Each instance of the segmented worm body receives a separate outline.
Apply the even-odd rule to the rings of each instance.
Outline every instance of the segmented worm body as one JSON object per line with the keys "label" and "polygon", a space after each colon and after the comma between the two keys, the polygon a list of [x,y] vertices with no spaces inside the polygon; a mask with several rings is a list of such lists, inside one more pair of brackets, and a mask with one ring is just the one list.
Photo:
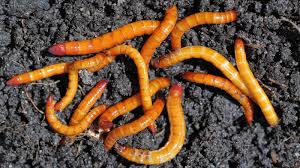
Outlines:
{"label": "segmented worm body", "polygon": [[[112,121],[116,118],[129,112],[141,105],[141,97],[139,93],[138,93],[110,107],[100,116],[99,123],[99,127],[103,130],[107,132],[108,132],[113,125]],[[151,97],[153,95],[159,90],[170,86],[170,79],[162,77],[160,77],[150,81],[149,88],[150,93]]]}
{"label": "segmented worm body", "polygon": [[112,130],[108,135],[105,140],[104,143],[105,148],[107,151],[111,149],[116,142],[120,139],[128,136],[136,134],[141,131],[143,130],[158,118],[162,111],[164,106],[164,102],[163,99],[158,98],[154,103],[151,109],[147,110],[143,116],[132,122],[121,126]]}
{"label": "segmented worm body", "polygon": [[246,55],[243,41],[240,39],[236,39],[235,44],[235,54],[237,66],[244,82],[250,91],[257,103],[260,107],[268,123],[272,126],[276,126],[279,122],[280,121],[269,99],[263,90],[254,76],[250,68],[246,58]]}
{"label": "segmented worm body", "polygon": [[240,89],[246,95],[251,97],[250,93],[248,89],[241,78],[239,73],[233,65],[223,56],[214,50],[211,49],[206,47],[200,46],[192,46],[190,47],[185,47],[177,50],[171,53],[160,58],[154,60],[153,63],[154,66],[160,68],[167,67],[175,64],[182,61],[193,58],[203,59],[211,63],[216,67]]}
{"label": "segmented worm body", "polygon": [[16,86],[22,84],[24,84],[39,80],[50,77],[52,76],[61,74],[69,72],[68,71],[68,67],[69,63],[57,63],[59,64],[54,64],[43,68],[28,72],[18,75],[15,76],[6,82],[6,84],[12,86]]}
{"label": "segmented worm body", "polygon": [[[152,105],[152,101],[151,96],[149,90],[149,83],[148,70],[143,58],[138,51],[130,46],[122,45],[118,45],[120,46],[117,46],[108,50],[107,49],[106,55],[111,56],[116,56],[122,54],[128,55],[134,62],[137,67],[139,82],[141,98],[141,100],[144,112],[150,109]],[[150,131],[153,133],[157,132],[156,131],[156,126],[153,124],[152,123],[149,127]]]}
{"label": "segmented worm body", "polygon": [[110,63],[114,61],[116,56],[108,56],[103,53],[99,53],[94,56],[89,58],[78,60],[72,63],[70,66],[71,69],[87,69],[91,72],[93,72],[97,71],[101,69]]}
{"label": "segmented worm body", "polygon": [[55,110],[60,111],[62,111],[64,109],[71,103],[75,96],[77,91],[78,85],[78,70],[67,70],[69,71],[68,76],[69,79],[68,86],[65,96],[58,102],[55,105]]}
{"label": "segmented worm body", "polygon": [[70,120],[69,126],[70,125],[75,125],[79,123],[86,115],[90,109],[102,95],[107,85],[108,81],[109,80],[102,80],[98,82],[95,87],[94,86],[91,90],[84,98],[80,103],[77,108],[74,112]]}
{"label": "segmented worm body", "polygon": [[197,73],[191,72],[187,72],[182,74],[183,79],[188,80],[188,81],[206,85],[216,87],[225,91],[238,101],[243,107],[245,112],[245,116],[248,124],[250,125],[252,123],[253,119],[253,107],[251,102],[246,95],[245,95],[233,84],[228,80],[220,77],[208,74]]}
{"label": "segmented worm body", "polygon": [[133,162],[141,164],[160,164],[168,161],[174,158],[178,154],[184,143],[185,136],[186,132],[186,128],[185,124],[183,111],[181,103],[182,103],[182,87],[177,84],[171,87],[167,100],[167,104],[168,116],[170,123],[170,135],[167,143],[161,148],[157,150],[152,151],[132,148],[124,146],[117,144],[115,146],[116,151],[123,157]]}
{"label": "segmented worm body", "polygon": [[237,15],[236,11],[232,10],[224,12],[201,12],[188,16],[176,23],[175,27],[171,33],[171,45],[173,50],[176,50],[181,48],[181,40],[184,33],[190,29],[199,25],[208,24],[223,24],[231,22],[236,21],[237,17]]}
{"label": "segmented worm body", "polygon": [[52,96],[49,96],[47,100],[46,107],[46,114],[45,112],[46,118],[50,126],[57,132],[64,135],[69,136],[73,136],[77,135],[81,133],[88,128],[95,119],[106,109],[106,105],[102,105],[92,110],[76,125],[68,126],[61,122],[57,117],[55,113],[54,107],[55,103]]}
{"label": "segmented worm body", "polygon": [[147,40],[143,46],[141,50],[141,54],[143,57],[147,66],[149,65],[151,59],[154,52],[156,48],[160,46],[162,42],[166,39],[173,29],[176,23],[177,17],[177,10],[176,6],[173,6],[166,11],[166,14],[164,19],[159,26],[158,26]]}
{"label": "segmented worm body", "polygon": [[159,26],[160,22],[158,21],[149,20],[145,20],[143,21],[139,21],[125,25],[113,31],[100,36],[99,37],[88,40],[76,41],[61,43],[56,44],[49,48],[49,52],[55,55],[61,56],[64,55],[81,55],[85,54],[96,53],[122,43],[127,40],[131,39],[137,36],[140,36],[146,34],[150,34]]}

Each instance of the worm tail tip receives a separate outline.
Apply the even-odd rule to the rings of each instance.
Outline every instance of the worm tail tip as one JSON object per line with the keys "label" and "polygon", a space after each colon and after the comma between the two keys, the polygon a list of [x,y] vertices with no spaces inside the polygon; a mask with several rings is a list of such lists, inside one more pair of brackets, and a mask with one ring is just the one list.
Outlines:
{"label": "worm tail tip", "polygon": [[123,152],[125,150],[125,146],[119,145],[121,144],[116,143],[115,146],[115,150],[119,153]]}
{"label": "worm tail tip", "polygon": [[59,44],[56,44],[52,46],[48,49],[49,52],[54,55],[61,56],[66,55],[66,51],[65,44],[61,43],[57,43]]}
{"label": "worm tail tip", "polygon": [[151,135],[155,135],[157,132],[157,128],[155,124],[153,122],[152,124],[148,126],[149,131],[153,134]]}

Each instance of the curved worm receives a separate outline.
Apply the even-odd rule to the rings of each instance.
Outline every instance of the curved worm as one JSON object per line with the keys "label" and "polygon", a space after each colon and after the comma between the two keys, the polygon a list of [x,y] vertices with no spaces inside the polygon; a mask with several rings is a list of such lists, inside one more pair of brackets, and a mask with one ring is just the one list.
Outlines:
{"label": "curved worm", "polygon": [[227,79],[212,75],[208,74],[197,73],[191,72],[187,72],[182,74],[183,79],[187,80],[188,81],[206,85],[216,87],[225,91],[234,98],[243,106],[245,113],[245,117],[247,121],[247,122],[250,126],[253,120],[253,107],[251,102],[246,95],[245,95],[233,84],[228,80]]}
{"label": "curved worm", "polygon": [[17,85],[29,83],[34,81],[50,77],[52,76],[61,74],[69,72],[68,71],[68,69],[69,63],[57,63],[59,64],[54,64],[43,68],[32,71],[17,75],[13,77],[6,82],[7,85],[13,86],[17,86]]}
{"label": "curved worm", "polygon": [[[136,94],[110,107],[100,116],[99,123],[98,123],[100,128],[106,132],[108,132],[113,125],[112,121],[116,118],[129,112],[141,105],[141,98],[139,93]],[[153,95],[159,90],[170,86],[170,79],[162,77],[160,77],[150,81],[149,88],[151,97]]]}
{"label": "curved worm", "polygon": [[163,110],[164,106],[164,102],[163,99],[159,98],[154,102],[154,103],[151,109],[147,110],[143,116],[137,119],[130,123],[126,124],[114,129],[110,132],[109,133],[104,142],[104,146],[107,151],[111,149],[116,142],[120,139],[128,136],[136,134],[141,131],[143,130],[157,119]]}
{"label": "curved worm", "polygon": [[185,138],[186,130],[183,111],[181,103],[182,103],[182,87],[177,84],[171,87],[167,100],[167,106],[168,116],[170,123],[170,135],[167,143],[161,148],[157,150],[152,151],[133,148],[128,147],[117,144],[115,146],[116,152],[123,157],[133,162],[141,164],[160,164],[168,161],[174,158],[178,154],[182,147],[184,143]]}
{"label": "curved worm", "polygon": [[200,12],[186,17],[178,22],[177,23],[171,33],[171,45],[173,50],[176,50],[181,48],[181,40],[184,33],[190,29],[199,25],[208,24],[223,24],[231,22],[236,21],[237,17],[237,15],[236,11],[232,10],[224,12]]}
{"label": "curved worm", "polygon": [[250,91],[257,103],[260,107],[268,123],[272,126],[276,126],[279,122],[280,121],[269,99],[263,90],[254,76],[250,68],[246,58],[246,55],[243,41],[240,39],[236,39],[235,44],[235,54],[237,66],[244,82]]}
{"label": "curved worm", "polygon": [[68,79],[69,77],[68,87],[65,95],[60,101],[55,104],[55,110],[60,111],[61,111],[67,107],[71,102],[74,98],[76,94],[78,86],[78,70],[69,70]]}
{"label": "curved worm", "polygon": [[46,113],[45,113],[47,121],[52,128],[53,129],[57,132],[64,135],[69,136],[73,136],[77,135],[81,133],[88,128],[95,119],[106,109],[106,105],[101,105],[101,107],[96,108],[92,110],[76,125],[68,126],[61,122],[57,117],[55,113],[54,107],[55,103],[52,96],[50,96],[47,98],[46,109]]}
{"label": "curved worm", "polygon": [[156,48],[160,46],[162,42],[166,39],[173,29],[176,23],[177,17],[177,10],[176,6],[173,6],[166,11],[166,14],[164,19],[159,26],[158,26],[147,40],[143,46],[141,50],[141,54],[143,57],[147,66],[149,65],[151,59],[154,52]]}
{"label": "curved worm", "polygon": [[188,47],[185,47],[177,50],[171,53],[160,58],[154,59],[153,64],[154,67],[161,68],[170,66],[182,61],[193,58],[203,59],[206,61],[211,63],[216,67],[240,89],[246,95],[251,97],[249,90],[245,85],[239,73],[233,65],[223,56],[216,51],[211,49],[207,47],[199,46],[192,46]]}
{"label": "curved worm", "polygon": [[150,34],[159,26],[160,22],[158,21],[149,20],[145,20],[143,21],[139,21],[128,24],[117,29],[113,31],[102,35],[96,38],[91,39],[89,40],[75,41],[60,43],[56,44],[51,47],[50,47],[48,51],[54,55],[62,56],[65,55],[81,55],[99,52],[105,49],[107,49],[119,44],[123,43],[125,41],[133,38],[137,36],[140,36],[146,34]]}
{"label": "curved worm", "polygon": [[[140,88],[141,100],[144,112],[150,109],[152,105],[152,101],[151,96],[149,90],[149,79],[148,74],[147,67],[142,57],[138,51],[130,46],[124,45],[120,45],[106,51],[106,55],[111,56],[116,56],[122,54],[128,55],[134,62],[137,67],[139,82]],[[156,127],[155,124],[151,124],[149,127],[150,131],[153,133],[157,132],[156,131]]]}

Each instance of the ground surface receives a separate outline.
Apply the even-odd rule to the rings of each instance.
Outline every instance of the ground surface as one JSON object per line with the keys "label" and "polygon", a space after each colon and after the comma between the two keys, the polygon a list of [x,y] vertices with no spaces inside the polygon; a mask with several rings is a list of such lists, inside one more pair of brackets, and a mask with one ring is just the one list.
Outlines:
{"label": "ground surface", "polygon": [[[247,49],[248,59],[252,69],[259,80],[269,88],[264,87],[281,119],[280,125],[275,128],[269,128],[259,109],[256,109],[254,124],[250,127],[246,125],[242,109],[237,102],[224,92],[214,88],[194,84],[183,81],[179,76],[180,72],[191,71],[204,71],[219,75],[223,75],[210,64],[200,60],[190,60],[165,69],[155,69],[151,67],[150,74],[151,78],[159,76],[168,76],[172,78],[172,82],[180,81],[185,87],[184,102],[185,118],[187,125],[187,135],[184,147],[173,161],[158,166],[165,167],[177,167],[181,166],[198,167],[300,167],[300,114],[299,110],[300,96],[300,73],[299,69],[300,35],[296,28],[289,23],[279,19],[283,16],[299,24],[299,1],[271,0],[262,2],[253,0],[237,1],[230,0],[225,2],[213,1],[148,1],[142,2],[138,1],[122,2],[93,0],[88,2],[81,0],[74,1],[62,0],[0,0],[0,167],[121,167],[128,166],[132,167],[141,166],[129,162],[123,159],[114,152],[104,152],[102,141],[85,136],[81,137],[73,146],[59,146],[62,136],[53,132],[44,119],[44,115],[38,112],[33,106],[26,95],[32,98],[39,109],[44,110],[46,96],[50,94],[55,95],[57,100],[64,95],[67,82],[66,76],[59,76],[40,81],[44,85],[25,85],[17,87],[9,87],[4,84],[11,76],[62,61],[69,61],[83,57],[57,58],[46,52],[49,46],[60,41],[77,40],[91,38],[109,31],[130,22],[146,19],[162,19],[166,8],[174,4],[178,6],[180,19],[199,11],[222,11],[235,8],[239,12],[238,22],[224,25],[211,25],[197,27],[185,34],[182,41],[184,46],[191,45],[203,45],[214,49],[227,57],[234,64],[233,42],[235,38],[240,37],[244,39],[248,45]],[[90,74],[86,71],[80,71],[80,84],[82,92],[78,92],[75,101],[59,116],[67,121],[70,114],[87,91],[99,80],[105,78],[110,78],[109,90],[105,92],[98,104],[102,103],[113,104],[133,94],[138,91],[135,66],[129,58],[121,57],[116,61],[97,73]],[[160,134],[154,137],[146,130],[135,136],[127,138],[120,142],[132,146],[153,149],[157,149],[167,141],[169,127],[166,111],[157,121]],[[170,52],[169,39],[157,49],[154,58]],[[140,108],[133,114],[129,114],[119,119],[114,123],[122,124],[139,116]],[[147,38],[146,36],[126,42],[139,49]],[[57,80],[61,82],[52,84]]]}

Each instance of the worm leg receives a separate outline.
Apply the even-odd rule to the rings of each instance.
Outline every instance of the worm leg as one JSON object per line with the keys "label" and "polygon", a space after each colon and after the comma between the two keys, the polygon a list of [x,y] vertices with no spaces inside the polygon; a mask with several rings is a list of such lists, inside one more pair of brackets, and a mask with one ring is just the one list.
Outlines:
{"label": "worm leg", "polygon": [[[128,55],[134,62],[137,67],[139,82],[140,88],[141,100],[144,112],[150,109],[152,105],[151,94],[150,96],[149,87],[149,79],[148,74],[147,67],[142,57],[138,51],[130,46],[122,45],[120,45],[110,49],[105,53],[109,56],[116,56],[122,54]],[[156,132],[156,128],[155,124],[152,124],[148,127],[153,134]]]}
{"label": "worm leg", "polygon": [[32,71],[17,75],[13,77],[6,82],[7,85],[13,86],[17,86],[17,85],[29,83],[35,81],[57,75],[69,72],[68,71],[68,69],[69,63],[57,63],[59,64],[54,64],[43,68]]}
{"label": "worm leg", "polygon": [[164,103],[163,99],[158,98],[150,109],[146,111],[144,115],[136,120],[133,121],[133,122],[126,124],[114,129],[110,132],[109,133],[104,142],[105,149],[107,150],[107,151],[111,149],[116,142],[120,139],[128,136],[136,134],[144,129],[157,119],[161,113],[163,109],[164,105]]}
{"label": "worm leg", "polygon": [[280,121],[269,99],[263,90],[254,76],[250,68],[246,58],[246,55],[243,41],[240,39],[236,39],[235,44],[235,54],[237,66],[243,80],[246,85],[250,91],[257,103],[261,109],[268,123],[272,126],[276,126],[279,122]]}
{"label": "worm leg", "polygon": [[162,42],[166,39],[173,29],[176,23],[177,17],[177,10],[176,6],[173,6],[166,11],[166,14],[164,19],[159,26],[158,26],[147,40],[143,46],[141,50],[141,54],[143,57],[147,66],[149,64],[153,54],[156,48],[160,46]]}
{"label": "worm leg", "polygon": [[111,32],[102,35],[96,38],[91,39],[89,40],[75,41],[60,43],[56,44],[51,47],[50,47],[48,51],[54,55],[62,56],[65,55],[82,55],[87,54],[96,53],[122,43],[127,40],[131,39],[137,36],[140,36],[146,34],[150,34],[158,27],[160,23],[159,21],[145,20],[143,21],[139,21],[128,24],[121,27]]}
{"label": "worm leg", "polygon": [[245,116],[248,124],[250,125],[252,123],[253,119],[253,107],[251,102],[246,95],[245,95],[233,84],[228,80],[227,79],[212,75],[208,74],[196,73],[191,72],[187,72],[182,74],[183,78],[188,81],[206,85],[216,87],[225,91],[238,101],[243,107],[245,112]]}
{"label": "worm leg", "polygon": [[181,85],[176,84],[171,87],[167,100],[167,106],[168,116],[170,123],[170,135],[168,140],[166,144],[161,148],[157,150],[152,151],[140,149],[132,148],[116,144],[115,148],[118,154],[127,159],[133,162],[141,164],[160,164],[168,161],[174,158],[178,154],[182,147],[184,143],[185,138],[186,130],[183,111],[181,103],[182,103],[182,93],[183,91]]}
{"label": "worm leg", "polygon": [[214,50],[211,49],[207,47],[199,46],[189,46],[191,47],[186,47],[179,49],[164,56],[153,60],[153,65],[158,68],[161,68],[170,66],[182,61],[193,58],[203,59],[206,61],[211,63],[216,67],[228,78],[245,94],[250,97],[251,97],[249,90],[245,85],[239,73],[233,65],[223,56]]}
{"label": "worm leg", "polygon": [[[110,107],[100,116],[99,123],[99,127],[103,130],[107,132],[108,132],[113,125],[112,121],[116,118],[129,112],[141,105],[141,98],[139,93],[136,94]],[[151,96],[155,94],[158,90],[168,87],[169,87],[170,83],[170,79],[162,77],[160,77],[150,81],[149,88]]]}
{"label": "worm leg", "polygon": [[77,135],[81,133],[88,128],[95,119],[106,109],[106,105],[102,105],[101,108],[99,107],[92,110],[76,125],[68,126],[61,122],[57,117],[55,113],[54,107],[55,103],[52,96],[50,96],[47,98],[46,109],[46,114],[45,112],[46,118],[47,120],[52,129],[61,134],[68,136],[73,136]]}
{"label": "worm leg", "polygon": [[231,22],[236,21],[237,17],[237,15],[236,11],[232,10],[224,12],[200,12],[189,16],[179,21],[178,21],[173,30],[171,33],[171,45],[173,50],[176,50],[181,48],[181,40],[184,33],[190,29],[199,25],[208,24],[223,24]]}

